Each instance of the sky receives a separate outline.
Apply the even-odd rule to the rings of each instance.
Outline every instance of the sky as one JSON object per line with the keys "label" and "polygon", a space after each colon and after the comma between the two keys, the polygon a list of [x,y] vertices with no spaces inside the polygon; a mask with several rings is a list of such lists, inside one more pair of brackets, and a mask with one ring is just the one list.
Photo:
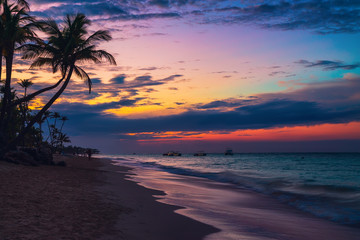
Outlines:
{"label": "sky", "polygon": [[[109,30],[113,38],[111,42],[99,44],[98,48],[106,50],[116,58],[117,66],[88,64],[82,65],[92,78],[94,90],[89,95],[86,83],[75,77],[62,96],[51,109],[70,118],[63,130],[69,135],[74,145],[98,148],[103,153],[113,154],[128,153],[159,153],[174,150],[190,153],[202,150],[209,152],[222,152],[229,147],[238,152],[359,152],[360,145],[360,2],[356,0],[308,0],[290,1],[244,0],[240,1],[228,0],[111,0],[105,1],[51,0],[30,0],[31,14],[40,18],[52,17],[60,22],[67,13],[84,13],[92,22],[91,31]],[[14,80],[29,78],[35,83],[29,92],[42,88],[56,82],[59,76],[45,69],[29,70],[29,63],[16,56]],[[33,103],[32,108],[36,111],[55,92],[48,92]]]}

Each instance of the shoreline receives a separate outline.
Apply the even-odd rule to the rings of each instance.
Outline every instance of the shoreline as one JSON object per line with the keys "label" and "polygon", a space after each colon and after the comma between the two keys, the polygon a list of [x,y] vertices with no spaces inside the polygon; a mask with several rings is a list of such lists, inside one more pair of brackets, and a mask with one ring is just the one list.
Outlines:
{"label": "shoreline", "polygon": [[30,167],[0,162],[0,201],[2,205],[0,209],[0,239],[98,239],[102,240],[135,239],[163,240],[170,239],[187,239],[192,240],[201,239],[207,235],[219,231],[215,228],[174,212],[181,208],[158,202],[153,195],[163,195],[163,192],[145,188],[132,181],[127,180],[130,168],[112,165],[111,160],[94,158],[90,161],[83,157],[63,156],[55,155],[55,161],[66,161],[68,167],[48,166]]}
{"label": "shoreline", "polygon": [[[240,187],[230,183],[217,182],[212,180],[200,177],[178,174],[139,166],[134,168],[130,171],[135,174],[131,176],[132,180],[147,188],[164,191],[167,195],[158,195],[158,201],[184,207],[175,211],[196,220],[214,226],[222,231],[206,236],[205,240],[216,240],[220,239],[225,240],[250,239],[263,240],[272,239],[315,240],[321,239],[336,240],[340,239],[357,240],[360,233],[360,229],[355,227],[343,225],[318,217],[281,202],[271,196]],[[126,160],[119,159],[118,164],[125,167],[129,162],[133,168],[134,165]]]}
{"label": "shoreline", "polygon": [[0,210],[0,240],[17,239],[59,239],[140,240],[144,239],[155,240],[184,240],[219,240],[249,239],[264,240],[274,239],[308,240],[327,239],[331,240],[344,239],[358,239],[360,229],[340,225],[311,215],[279,202],[268,196],[245,189],[237,188],[229,183],[222,183],[199,177],[187,176],[133,166],[109,159],[94,158],[90,161],[84,157],[63,156],[55,155],[55,161],[66,161],[68,167],[50,166],[29,167],[0,162],[0,199],[2,206]]}
{"label": "shoreline", "polygon": [[129,180],[129,175],[133,175],[128,171],[132,169],[125,166],[115,166],[110,163],[112,160],[103,159],[102,161],[110,161],[99,169],[106,172],[106,184],[102,185],[100,189],[104,195],[108,194],[107,200],[115,201],[122,206],[126,206],[128,210],[127,214],[120,215],[116,225],[116,228],[121,230],[125,237],[124,239],[132,239],[165,240],[172,239],[177,240],[181,240],[185,239],[190,240],[202,239],[208,235],[219,231],[218,229],[177,213],[176,211],[183,208],[178,206],[159,202],[156,196],[165,195],[164,191],[155,190],[142,186],[132,180]]}

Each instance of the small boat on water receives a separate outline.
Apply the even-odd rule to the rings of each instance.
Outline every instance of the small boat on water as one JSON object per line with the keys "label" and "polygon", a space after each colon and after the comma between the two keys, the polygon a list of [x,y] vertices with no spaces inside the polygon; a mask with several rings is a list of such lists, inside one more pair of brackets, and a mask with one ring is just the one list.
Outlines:
{"label": "small boat on water", "polygon": [[224,154],[227,155],[233,155],[234,154],[232,149],[228,148],[228,150],[227,148]]}
{"label": "small boat on water", "polygon": [[195,152],[194,156],[206,156],[207,155],[204,151],[200,151],[196,153]]}
{"label": "small boat on water", "polygon": [[180,156],[183,155],[179,152],[175,151],[170,151],[168,152],[163,154],[163,156]]}

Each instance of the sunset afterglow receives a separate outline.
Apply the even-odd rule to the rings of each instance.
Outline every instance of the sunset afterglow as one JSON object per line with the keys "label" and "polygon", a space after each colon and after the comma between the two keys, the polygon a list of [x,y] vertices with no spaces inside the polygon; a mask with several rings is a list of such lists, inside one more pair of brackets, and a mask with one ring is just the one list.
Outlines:
{"label": "sunset afterglow", "polygon": [[[31,0],[31,14],[40,18],[53,17],[60,21],[65,13],[83,12],[92,22],[92,30],[109,30],[114,40],[101,44],[102,48],[114,55],[118,66],[108,65],[107,63],[82,65],[93,81],[92,92],[88,94],[88,86],[75,77],[51,110],[60,112],[70,119],[64,128],[71,136],[74,144],[85,141],[89,146],[97,147],[99,139],[103,139],[101,150],[110,153],[130,153],[140,144],[151,145],[138,150],[145,153],[166,151],[163,141],[181,150],[186,141],[218,142],[219,146],[231,145],[235,151],[247,151],[238,147],[246,141],[270,142],[274,141],[289,142],[288,151],[298,150],[296,141],[315,143],[323,152],[328,141],[345,141],[348,148],[344,149],[339,145],[338,149],[329,148],[328,151],[358,151],[360,140],[360,70],[359,25],[349,25],[345,20],[343,25],[335,17],[351,19],[352,5],[328,6],[327,13],[320,16],[309,5],[291,0],[286,9],[282,9],[283,1],[105,1],[101,2],[83,1],[45,1]],[[29,62],[17,57],[14,64],[14,80],[31,79],[34,83],[29,92],[54,84],[60,77],[47,69],[29,69]],[[38,98],[29,106],[34,110],[39,109],[54,92],[50,91]],[[186,147],[185,151],[197,151],[193,148]],[[16,85],[18,93],[22,95],[22,89]]]}

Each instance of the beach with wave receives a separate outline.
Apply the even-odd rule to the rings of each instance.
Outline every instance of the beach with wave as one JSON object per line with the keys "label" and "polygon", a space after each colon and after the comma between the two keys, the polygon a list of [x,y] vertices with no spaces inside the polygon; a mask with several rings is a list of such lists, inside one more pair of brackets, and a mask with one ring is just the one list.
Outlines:
{"label": "beach with wave", "polygon": [[186,154],[179,157],[170,157],[154,155],[142,155],[110,156],[113,160],[113,164],[132,167],[130,179],[148,188],[164,191],[166,195],[157,196],[161,202],[185,208],[175,211],[181,214],[218,228],[220,232],[209,235],[204,239],[357,239],[360,233],[359,176],[360,161],[359,154],[303,154],[237,154],[233,156],[226,156],[219,154],[211,154],[201,157]]}

